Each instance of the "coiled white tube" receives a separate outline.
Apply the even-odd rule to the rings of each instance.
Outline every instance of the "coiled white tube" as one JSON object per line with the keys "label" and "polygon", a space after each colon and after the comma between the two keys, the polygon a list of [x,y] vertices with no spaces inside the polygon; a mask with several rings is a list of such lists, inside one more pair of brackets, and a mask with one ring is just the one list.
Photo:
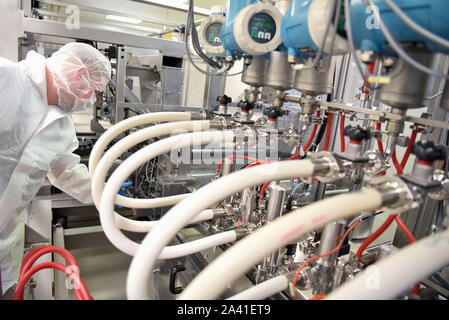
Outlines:
{"label": "coiled white tube", "polygon": [[449,230],[437,234],[420,240],[379,261],[362,272],[353,279],[346,282],[341,286],[329,294],[326,299],[333,300],[360,300],[391,299],[395,298],[414,285],[435,271],[449,264]]}
{"label": "coiled white tube", "polygon": [[[314,171],[314,166],[310,160],[304,160],[296,161],[288,161],[261,165],[236,172],[223,177],[199,189],[194,193],[182,201],[165,214],[151,233],[146,236],[132,262],[128,273],[127,288],[127,294],[129,299],[148,299],[152,297],[148,285],[151,283],[152,271],[159,255],[162,250],[176,234],[180,230],[199,212],[232,195],[246,188],[263,183],[270,180],[278,180],[293,177],[309,177],[313,175]],[[110,192],[117,192],[121,182],[119,181]],[[223,266],[229,273],[233,273],[233,270],[227,266]],[[214,282],[218,280],[216,275],[213,276]],[[261,241],[258,246],[265,242]]]}
{"label": "coiled white tube", "polygon": [[93,147],[89,160],[89,171],[92,179],[96,168],[96,167],[102,156],[104,151],[107,147],[116,137],[130,129],[137,126],[151,124],[159,122],[165,122],[190,121],[192,117],[191,113],[175,112],[163,112],[159,113],[153,113],[141,115],[124,120],[111,127],[107,131],[102,134]]}
{"label": "coiled white tube", "polygon": [[[123,162],[114,172],[107,183],[102,195],[100,203],[100,219],[104,232],[113,245],[123,252],[129,255],[134,255],[139,247],[139,244],[132,241],[125,236],[115,224],[114,213],[114,205],[117,194],[123,182],[139,167],[153,158],[159,156],[172,150],[176,150],[196,143],[205,144],[223,142],[233,142],[235,134],[231,131],[223,131],[221,132],[204,132],[184,134],[161,140],[150,145],[140,150]],[[198,210],[188,218],[187,223],[190,223],[195,216],[203,210]],[[157,257],[161,252],[159,250]],[[170,239],[174,238],[175,234]]]}
{"label": "coiled white tube", "polygon": [[289,279],[285,275],[281,275],[263,282],[238,294],[231,297],[226,300],[263,300],[276,294],[282,291],[287,289],[289,285]]}
{"label": "coiled white tube", "polygon": [[203,270],[190,284],[179,297],[179,299],[193,300],[202,299],[215,299],[231,284],[242,275],[263,259],[263,257],[297,239],[301,236],[330,222],[352,216],[363,211],[373,210],[382,206],[382,196],[376,189],[366,189],[359,192],[340,195],[325,199],[294,211],[275,220],[246,237],[227,250]]}
{"label": "coiled white tube", "polygon": [[[109,149],[104,155],[96,167],[92,182],[92,197],[98,210],[100,206],[101,195],[104,189],[106,176],[116,159],[130,148],[142,142],[156,137],[170,134],[175,132],[180,133],[180,132],[203,131],[210,129],[210,121],[188,121],[184,122],[177,122],[158,125],[140,130],[122,139]],[[188,194],[174,196],[154,199],[134,199],[128,198],[118,195],[117,200],[117,204],[127,207],[138,208],[156,208],[175,204],[185,198]],[[135,232],[149,232],[154,225],[154,222],[135,221],[123,217],[115,212],[115,217],[117,225],[120,229]]]}

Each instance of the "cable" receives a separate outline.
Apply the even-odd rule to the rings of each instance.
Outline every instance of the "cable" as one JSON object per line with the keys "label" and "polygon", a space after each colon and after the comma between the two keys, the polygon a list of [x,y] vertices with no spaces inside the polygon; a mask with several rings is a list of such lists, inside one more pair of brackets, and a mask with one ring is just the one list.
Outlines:
{"label": "cable", "polygon": [[[394,36],[386,25],[381,17],[379,12],[376,10],[372,10],[373,14],[375,18],[378,22],[382,33],[385,37],[395,52],[403,59],[412,66],[417,69],[425,73],[436,77],[441,78],[449,79],[449,76],[436,71],[422,64],[415,60],[409,55],[407,54]],[[365,6],[369,8],[368,4],[374,8],[374,3],[370,0],[365,0]]]}
{"label": "cable", "polygon": [[[296,286],[298,277],[303,269],[311,262],[331,255],[339,251],[349,233],[354,229],[356,225],[362,221],[361,218],[354,223],[350,226],[341,239],[337,246],[332,250],[324,254],[307,259],[298,269],[294,277],[293,282],[293,288],[297,287]],[[295,299],[298,300],[298,298],[296,294],[296,290],[293,290]]]}
{"label": "cable", "polygon": [[416,23],[405,14],[405,12],[400,9],[393,1],[389,0],[383,0],[396,14],[396,15],[412,29],[426,38],[444,47],[449,49],[449,41],[433,33],[422,27]]}
{"label": "cable", "polygon": [[357,56],[352,28],[350,12],[350,1],[348,0],[344,0],[345,8],[345,25],[348,42],[350,48],[351,54],[356,64],[358,70],[362,78],[369,86],[370,84],[368,78],[369,77],[365,74],[363,70],[362,63]]}

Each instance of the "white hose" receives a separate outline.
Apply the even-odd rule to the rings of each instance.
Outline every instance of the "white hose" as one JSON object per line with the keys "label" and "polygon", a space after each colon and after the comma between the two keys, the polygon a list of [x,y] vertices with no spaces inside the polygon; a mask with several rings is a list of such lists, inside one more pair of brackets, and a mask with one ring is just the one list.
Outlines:
{"label": "white hose", "polygon": [[[203,132],[183,134],[164,139],[156,142],[140,150],[128,158],[117,168],[109,179],[103,192],[100,204],[100,218],[101,224],[106,235],[113,245],[126,254],[133,256],[139,248],[139,244],[127,238],[115,224],[114,213],[114,205],[117,194],[123,182],[139,167],[150,160],[165,153],[185,147],[197,143],[202,144],[206,144],[222,142],[233,142],[235,134],[231,131],[221,131],[219,132]],[[187,224],[191,222],[192,220],[202,209],[190,215]],[[162,250],[157,252],[158,257]],[[169,241],[175,236],[176,232],[169,240]],[[162,218],[159,223],[163,220]]]}
{"label": "white hose", "polygon": [[238,294],[231,297],[226,300],[264,300],[278,293],[287,289],[289,285],[289,279],[284,275],[282,275],[268,280],[257,285]]}
{"label": "white hose", "polygon": [[[243,239],[227,250],[203,270],[189,285],[178,298],[188,300],[215,299],[230,285],[242,275],[262,260],[264,256],[296,240],[301,236],[333,221],[349,217],[364,211],[377,209],[382,206],[382,196],[376,189],[366,189],[359,192],[334,196],[311,204],[281,217],[266,225]],[[158,226],[153,231],[157,230]]]}
{"label": "white hose", "polygon": [[352,280],[348,281],[328,295],[326,299],[333,300],[359,300],[392,299],[397,297],[415,284],[422,280],[435,271],[449,264],[449,229],[433,236],[428,237],[406,247],[374,264],[358,275]]}
{"label": "white hose", "polygon": [[[279,180],[294,177],[308,178],[314,174],[314,164],[309,160],[294,160],[261,165],[232,173],[216,180],[201,188],[179,203],[163,216],[158,225],[145,238],[130,265],[127,282],[127,295],[129,299],[151,299],[151,293],[148,286],[152,281],[152,272],[160,252],[170,241],[197,213],[234,194],[246,188],[272,180]],[[112,194],[116,193],[125,177],[122,176],[122,180],[116,183],[114,189],[109,190]],[[233,273],[232,267],[224,266],[226,272]],[[110,199],[108,210],[112,210],[112,199]],[[218,280],[216,274],[211,279]],[[106,190],[101,201],[105,200]]]}
{"label": "white hose", "polygon": [[[195,131],[205,131],[210,129],[210,121],[189,121],[187,122],[179,122],[163,124],[140,130],[122,139],[109,149],[97,165],[92,180],[92,195],[96,206],[99,207],[99,203],[104,187],[107,174],[117,158],[132,147],[144,141],[160,136],[171,134],[176,130],[183,133]],[[155,208],[175,204],[185,198],[188,194],[155,199],[135,199],[117,195],[116,204],[129,208],[142,208],[140,209]],[[172,201],[176,198],[176,202]]]}
{"label": "white hose", "polygon": [[[153,221],[138,221],[126,218],[116,213],[114,213],[115,222],[117,227],[119,229],[137,233],[147,233],[151,231],[159,222],[159,220]],[[214,219],[214,210],[208,209],[209,210],[204,210],[199,213],[193,220],[191,220],[189,224],[194,224],[205,221]]]}
{"label": "white hose", "polygon": [[89,160],[89,171],[92,179],[94,174],[96,167],[102,156],[104,151],[107,147],[116,137],[130,129],[138,126],[162,122],[191,121],[191,113],[175,112],[162,112],[160,113],[154,113],[141,115],[124,120],[111,127],[107,131],[102,134],[93,147]]}
{"label": "white hose", "polygon": [[224,232],[197,240],[189,242],[184,243],[179,245],[171,246],[164,248],[159,257],[159,260],[164,260],[176,258],[186,256],[203,250],[221,245],[228,243],[233,242],[237,239],[237,235],[235,231],[228,231]]}
{"label": "white hose", "polygon": [[[109,149],[104,155],[96,166],[92,181],[92,195],[94,203],[98,210],[100,205],[101,195],[104,189],[106,177],[115,160],[132,147],[142,142],[156,137],[170,134],[176,132],[204,131],[210,129],[210,121],[189,121],[185,122],[179,122],[163,124],[143,129],[136,132],[122,139]],[[118,195],[116,203],[124,207],[141,208],[157,208],[169,205],[173,205],[185,198],[187,194],[154,199],[134,199],[125,197]],[[137,221],[125,218],[115,212],[115,217],[117,225],[120,229],[135,232],[149,232],[153,226],[152,223]]]}

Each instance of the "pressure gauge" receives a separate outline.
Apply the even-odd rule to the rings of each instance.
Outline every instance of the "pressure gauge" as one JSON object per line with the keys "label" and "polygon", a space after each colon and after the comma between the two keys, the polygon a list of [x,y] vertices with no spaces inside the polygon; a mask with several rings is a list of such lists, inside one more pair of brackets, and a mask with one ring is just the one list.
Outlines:
{"label": "pressure gauge", "polygon": [[282,20],[282,14],[276,7],[268,3],[258,3],[246,7],[239,13],[235,20],[234,27],[234,33],[235,39],[240,48],[248,54],[256,56],[263,55],[276,49],[280,46],[282,42],[280,28]]}

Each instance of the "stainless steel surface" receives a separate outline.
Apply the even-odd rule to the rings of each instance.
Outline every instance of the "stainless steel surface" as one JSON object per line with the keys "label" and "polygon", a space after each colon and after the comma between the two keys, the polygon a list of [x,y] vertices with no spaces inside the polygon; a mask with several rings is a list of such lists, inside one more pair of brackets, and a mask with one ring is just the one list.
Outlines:
{"label": "stainless steel surface", "polygon": [[305,94],[312,96],[317,96],[323,94],[327,94],[332,93],[334,80],[335,66],[335,61],[332,57],[329,62],[329,68],[324,72],[319,72],[314,68],[305,69],[301,70],[296,70],[295,74],[294,79],[293,87],[297,90]]}
{"label": "stainless steel surface", "polygon": [[185,53],[185,48],[183,43],[181,42],[135,35],[84,27],[80,27],[80,29],[67,29],[64,23],[49,21],[39,20],[31,18],[23,18],[23,31],[31,33],[55,36],[67,38],[88,40],[106,43],[139,48],[158,49],[165,55],[177,57],[183,57]]}
{"label": "stainless steel surface", "polygon": [[268,60],[262,56],[255,56],[252,60],[250,65],[246,68],[242,74],[242,82],[250,86],[259,87],[263,86],[264,82],[265,72],[268,65]]}
{"label": "stainless steel surface", "polygon": [[268,64],[266,68],[265,77],[265,85],[272,88],[276,90],[284,91],[293,88],[293,70],[292,66],[288,62],[288,58],[287,53],[279,51],[274,51],[270,53],[270,58]]}
{"label": "stainless steel surface", "polygon": [[[397,76],[392,79],[390,83],[382,86],[378,91],[377,99],[386,104],[396,108],[406,109],[423,107],[427,103],[426,98],[428,89],[427,84],[429,79],[429,75],[418,70],[409,64],[407,63],[398,63],[398,67],[402,69]],[[433,53],[422,51],[408,51],[409,55],[414,59],[426,66],[431,67],[434,57]]]}

